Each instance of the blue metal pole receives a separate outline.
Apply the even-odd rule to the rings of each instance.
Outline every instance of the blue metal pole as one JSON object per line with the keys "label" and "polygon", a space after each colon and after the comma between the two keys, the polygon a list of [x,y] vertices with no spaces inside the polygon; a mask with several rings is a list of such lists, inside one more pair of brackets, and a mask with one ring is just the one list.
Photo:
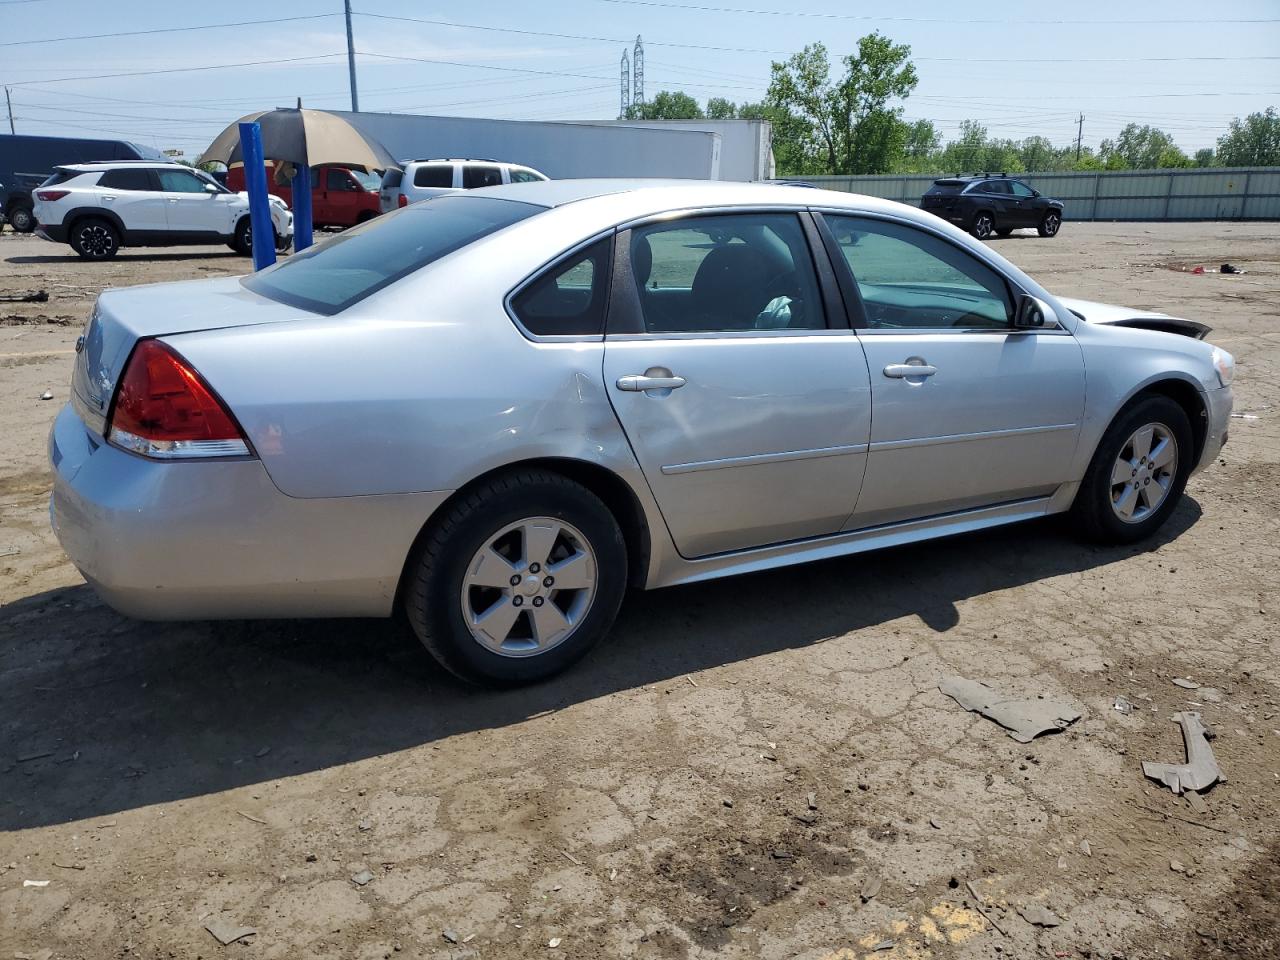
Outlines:
{"label": "blue metal pole", "polygon": [[292,181],[294,225],[294,250],[299,253],[313,244],[313,218],[311,172],[310,167],[304,163],[296,164],[296,171]]}
{"label": "blue metal pole", "polygon": [[249,198],[253,242],[252,253],[255,271],[276,263],[274,231],[271,219],[260,126],[257,122],[243,122],[239,124],[242,159],[244,164],[245,182]]}

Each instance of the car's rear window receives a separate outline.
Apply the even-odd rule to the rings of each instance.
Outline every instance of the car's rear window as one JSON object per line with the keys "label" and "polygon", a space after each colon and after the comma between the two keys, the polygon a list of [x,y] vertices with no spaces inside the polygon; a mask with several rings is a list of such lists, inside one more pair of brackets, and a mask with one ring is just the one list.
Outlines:
{"label": "car's rear window", "polygon": [[929,189],[928,193],[938,195],[954,194],[959,192],[967,185],[969,181],[962,180],[951,178],[942,178],[934,181],[933,186]]}
{"label": "car's rear window", "polygon": [[387,189],[394,189],[401,185],[403,174],[402,170],[395,168],[389,168],[383,175],[381,183],[382,188]]}
{"label": "car's rear window", "polygon": [[353,228],[302,253],[291,256],[273,267],[242,279],[245,288],[266,297],[324,315],[335,314],[409,274],[477,240],[545,210],[542,206],[493,198],[450,195],[406,207]]}

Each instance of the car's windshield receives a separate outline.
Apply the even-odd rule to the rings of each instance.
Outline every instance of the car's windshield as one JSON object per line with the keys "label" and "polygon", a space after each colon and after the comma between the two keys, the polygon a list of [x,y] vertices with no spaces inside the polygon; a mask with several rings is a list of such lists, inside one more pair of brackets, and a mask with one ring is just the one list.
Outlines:
{"label": "car's windshield", "polygon": [[291,257],[266,270],[243,279],[243,285],[255,293],[314,312],[332,316],[418,269],[478,240],[547,209],[536,205],[492,198],[451,195],[413,205],[379,217]]}
{"label": "car's windshield", "polygon": [[367,172],[359,169],[351,169],[350,172],[360,183],[365,190],[370,191],[377,191],[381,185],[381,178],[380,174]]}

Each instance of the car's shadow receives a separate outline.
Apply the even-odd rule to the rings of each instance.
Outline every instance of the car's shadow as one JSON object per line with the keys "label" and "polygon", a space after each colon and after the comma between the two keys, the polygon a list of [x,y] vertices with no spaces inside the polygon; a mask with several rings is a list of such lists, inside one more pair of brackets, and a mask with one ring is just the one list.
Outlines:
{"label": "car's shadow", "polygon": [[854,557],[630,596],[612,636],[587,660],[560,677],[531,688],[498,692],[467,687],[437,669],[403,625],[393,621],[263,621],[224,623],[150,624],[123,619],[100,604],[86,586],[49,592],[13,603],[0,612],[0,831],[90,818],[326,768],[485,728],[499,727],[583,701],[860,630],[873,645],[880,625],[914,614],[943,637],[959,623],[957,604],[965,599],[1114,562],[1177,538],[1200,517],[1200,506],[1187,497],[1156,539],[1135,547],[1105,548],[1080,544],[1053,519]]}
{"label": "car's shadow", "polygon": [[[247,264],[252,262],[231,249],[213,249],[196,252],[147,253],[126,249],[119,252],[111,261],[100,261],[104,263],[159,262],[190,260],[220,260],[234,258],[244,260]],[[14,264],[61,264],[86,262],[73,252],[66,255],[14,256],[5,258],[4,262]]]}

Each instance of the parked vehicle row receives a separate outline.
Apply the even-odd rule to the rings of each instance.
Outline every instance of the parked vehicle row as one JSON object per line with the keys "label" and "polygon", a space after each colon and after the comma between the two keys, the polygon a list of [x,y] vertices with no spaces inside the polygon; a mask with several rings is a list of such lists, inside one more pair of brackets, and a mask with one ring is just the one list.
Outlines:
{"label": "parked vehicle row", "polygon": [[489,160],[461,159],[438,159],[434,160],[408,160],[403,162],[402,169],[389,169],[383,174],[380,191],[382,213],[453,191],[495,186],[512,183],[539,182],[549,179],[543,173],[526,166]]}
{"label": "parked vehicle row", "polygon": [[[60,166],[33,192],[37,235],[49,241],[69,244],[83,259],[104,260],[115,256],[124,246],[160,246],[224,243],[243,255],[250,254],[253,241],[247,194],[231,192],[207,174],[173,162],[123,161]],[[270,209],[277,246],[287,246],[293,235],[292,215],[279,198],[271,197]]]}
{"label": "parked vehicle row", "polygon": [[[312,198],[312,220],[316,227],[350,227],[373,218],[381,212],[379,201],[380,172],[369,172],[357,167],[336,164],[315,166],[311,170]],[[267,176],[268,193],[279,198],[292,210],[294,206],[293,183],[286,165],[268,163]],[[244,165],[237,164],[227,171],[226,184],[231,190],[241,191],[245,189]]]}
{"label": "parked vehicle row", "polygon": [[1004,237],[1021,228],[1035,228],[1041,237],[1051,238],[1057,235],[1062,223],[1065,206],[1062,201],[1046,197],[1021,180],[1003,175],[984,174],[970,177],[951,177],[938,179],[922,198],[922,208],[968,231],[982,241],[994,235]]}
{"label": "parked vehicle row", "polygon": [[653,588],[751,572],[1068,512],[1077,531],[1100,542],[1127,543],[1151,536],[1175,510],[1189,475],[1212,461],[1227,439],[1234,360],[1201,339],[1203,325],[1056,297],[990,248],[929,213],[876,198],[778,185],[553,180],[450,194],[386,214],[250,276],[107,290],[98,300],[77,351],[70,399],[51,431],[52,524],[67,553],[104,600],[126,614],[149,619],[387,616],[400,607],[429,651],[458,676],[499,685],[534,681],[568,667],[609,631],[627,587]]}

